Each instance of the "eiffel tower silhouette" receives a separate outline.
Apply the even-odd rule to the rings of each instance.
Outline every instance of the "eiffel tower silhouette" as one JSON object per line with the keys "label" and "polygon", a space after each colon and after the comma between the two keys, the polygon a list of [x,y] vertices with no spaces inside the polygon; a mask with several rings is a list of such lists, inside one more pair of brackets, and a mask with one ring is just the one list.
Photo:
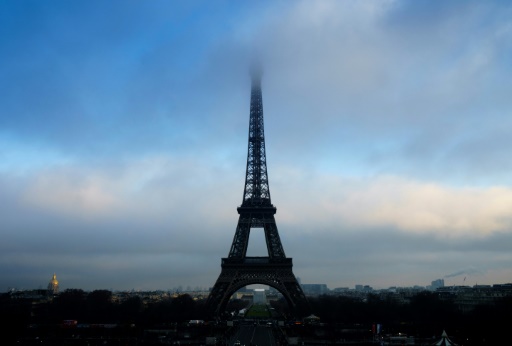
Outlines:
{"label": "eiffel tower silhouette", "polygon": [[[207,301],[207,306],[211,313],[218,316],[223,312],[231,296],[242,287],[253,284],[261,284],[271,286],[280,292],[288,303],[293,313],[297,316],[305,316],[309,311],[309,305],[302,289],[292,271],[292,258],[287,258],[282,245],[274,216],[276,212],[276,207],[272,205],[268,181],[265,146],[261,82],[262,72],[259,66],[255,65],[250,69],[252,78],[249,129],[248,150],[245,183],[242,205],[237,208],[239,219],[229,254],[227,258],[222,258],[221,267],[221,273],[211,291]],[[268,257],[246,257],[251,228],[263,228],[268,252]]]}

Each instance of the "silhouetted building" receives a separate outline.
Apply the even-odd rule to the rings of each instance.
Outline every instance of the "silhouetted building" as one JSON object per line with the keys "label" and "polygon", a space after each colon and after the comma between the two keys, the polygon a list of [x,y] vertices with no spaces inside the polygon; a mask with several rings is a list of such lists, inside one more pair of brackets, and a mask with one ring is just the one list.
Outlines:
{"label": "silhouetted building", "polygon": [[336,293],[343,292],[347,292],[351,289],[348,287],[339,287],[335,288],[331,291]]}
{"label": "silhouetted building", "polygon": [[265,290],[263,289],[256,289],[254,290],[253,303],[256,304],[265,304],[267,303],[266,294]]}
{"label": "silhouetted building", "polygon": [[326,284],[301,284],[302,288],[305,294],[310,295],[318,295],[325,294],[329,292],[329,290]]}
{"label": "silhouetted building", "polygon": [[431,282],[431,284],[430,289],[435,290],[441,287],[444,287],[444,279],[438,279]]}

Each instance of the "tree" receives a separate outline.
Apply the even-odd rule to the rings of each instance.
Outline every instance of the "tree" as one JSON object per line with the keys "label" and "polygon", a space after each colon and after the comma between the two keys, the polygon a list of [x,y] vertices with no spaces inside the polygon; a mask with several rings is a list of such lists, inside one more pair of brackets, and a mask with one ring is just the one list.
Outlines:
{"label": "tree", "polygon": [[67,289],[58,296],[53,302],[52,307],[52,311],[51,315],[55,323],[56,322],[60,322],[63,320],[76,320],[80,321],[85,319],[86,315],[85,307],[86,299],[86,294],[83,290],[79,289]]}
{"label": "tree", "polygon": [[112,303],[112,292],[107,290],[96,290],[90,293],[89,293],[86,299],[87,305],[88,321],[98,323],[109,323],[113,322],[114,316],[114,307]]}

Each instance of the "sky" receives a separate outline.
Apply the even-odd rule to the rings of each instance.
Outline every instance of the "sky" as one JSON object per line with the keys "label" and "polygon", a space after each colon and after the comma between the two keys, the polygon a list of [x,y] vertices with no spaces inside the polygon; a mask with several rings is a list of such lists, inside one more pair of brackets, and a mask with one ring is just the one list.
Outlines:
{"label": "sky", "polygon": [[[262,85],[269,184],[279,232],[287,257],[293,257],[294,273],[304,283],[326,283],[330,289],[364,284],[376,288],[421,285],[443,278],[446,285],[512,283],[512,64],[512,5],[505,1],[198,1],[34,1],[0,1],[0,274],[0,291],[45,287],[55,272],[62,288],[141,290],[212,287],[220,273],[221,258],[228,255],[238,219],[236,208],[242,202],[246,160],[250,93],[250,61],[258,59],[264,68]],[[267,256],[261,229],[251,231],[248,256]]]}

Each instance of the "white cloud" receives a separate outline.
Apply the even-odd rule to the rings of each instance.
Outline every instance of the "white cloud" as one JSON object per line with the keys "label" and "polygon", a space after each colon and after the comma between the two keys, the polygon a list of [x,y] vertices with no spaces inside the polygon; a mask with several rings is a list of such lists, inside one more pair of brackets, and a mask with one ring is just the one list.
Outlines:
{"label": "white cloud", "polygon": [[77,175],[72,172],[55,172],[50,170],[41,173],[32,180],[26,188],[22,200],[26,203],[37,207],[55,212],[86,216],[107,214],[113,208],[121,202],[115,194],[112,182],[100,176],[79,174]]}
{"label": "white cloud", "polygon": [[[271,189],[274,203],[280,207],[278,218],[281,222],[290,223],[303,230],[320,228],[333,231],[356,229],[395,229],[408,233],[429,234],[443,238],[467,237],[472,238],[486,237],[498,232],[509,232],[512,228],[512,188],[502,186],[480,187],[457,187],[396,176],[379,176],[363,178],[346,177],[307,170],[303,171],[283,166],[277,166],[271,169]],[[162,221],[172,219],[180,225],[194,223],[198,216],[207,218],[209,226],[223,224],[228,220],[235,220],[234,208],[239,204],[237,191],[242,189],[242,182],[233,185],[231,179],[235,179],[229,171],[197,161],[160,156],[154,156],[131,161],[115,168],[63,169],[46,170],[36,174],[23,191],[22,200],[30,205],[53,213],[80,217],[113,219],[125,216],[132,219]]]}
{"label": "white cloud", "polygon": [[465,189],[454,188],[433,183],[425,183],[385,177],[371,182],[361,190],[350,194],[339,210],[343,216],[350,224],[373,227],[395,227],[406,232],[431,233],[437,236],[446,237],[476,237],[485,236],[495,232],[510,230],[512,218],[512,189],[501,187],[482,189],[469,188]]}
{"label": "white cloud", "polygon": [[447,186],[434,182],[417,181],[409,178],[389,176],[380,176],[369,178],[345,178],[318,174],[300,177],[295,180],[289,180],[292,175],[287,171],[278,172],[278,193],[281,200],[274,203],[285,205],[286,211],[281,210],[280,218],[286,222],[312,232],[326,231],[343,232],[365,229],[373,230],[380,229],[395,229],[407,233],[432,235],[441,238],[478,238],[487,237],[495,233],[508,232],[512,231],[512,188],[500,186],[476,188]]}
{"label": "white cloud", "polygon": [[[41,170],[34,169],[22,178],[23,184],[19,190],[17,198],[26,205],[56,215],[98,220],[126,218],[134,220],[163,222],[172,219],[181,223],[196,221],[199,216],[209,218],[210,225],[223,221],[230,209],[218,203],[219,198],[231,198],[233,210],[237,203],[235,191],[231,187],[231,173],[221,166],[199,160],[161,155],[154,155],[145,157],[135,158],[121,162],[112,162],[107,165],[94,165],[82,166],[78,164],[54,166]],[[242,188],[243,182],[240,178],[237,187]]]}

